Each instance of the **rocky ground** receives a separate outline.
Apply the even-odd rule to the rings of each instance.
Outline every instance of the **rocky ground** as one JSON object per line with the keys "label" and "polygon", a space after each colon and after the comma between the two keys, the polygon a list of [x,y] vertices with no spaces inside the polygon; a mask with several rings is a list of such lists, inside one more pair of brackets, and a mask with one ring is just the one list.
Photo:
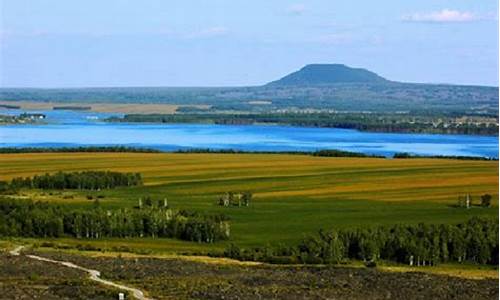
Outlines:
{"label": "rocky ground", "polygon": [[0,299],[41,299],[45,300],[60,299],[94,299],[98,300],[111,299],[117,299],[118,291],[98,285],[88,279],[88,275],[84,272],[58,265],[33,260],[23,256],[15,256],[4,253],[0,253]]}
{"label": "rocky ground", "polygon": [[[175,259],[104,257],[92,257],[55,252],[36,254],[59,260],[66,260],[90,268],[100,270],[103,278],[124,283],[142,289],[155,299],[498,299],[498,280],[470,280],[452,277],[419,273],[398,273],[382,272],[372,268],[311,267],[291,266],[247,266],[231,264],[211,264]],[[59,270],[60,267],[35,264],[37,268],[27,268],[24,261],[6,261],[6,257],[2,256],[0,279],[2,283],[5,277],[16,276],[24,288],[39,281],[18,278],[21,274],[25,276],[33,273],[37,274],[47,287],[45,291],[64,297],[66,291],[78,292],[84,295],[105,295],[99,287],[91,289],[75,270]],[[2,285],[0,290],[22,290],[17,283],[10,281],[10,285]],[[56,276],[60,272],[67,275],[63,278]],[[72,283],[67,288],[64,283]],[[50,285],[49,280],[55,280]],[[5,270],[4,265],[10,269]]]}

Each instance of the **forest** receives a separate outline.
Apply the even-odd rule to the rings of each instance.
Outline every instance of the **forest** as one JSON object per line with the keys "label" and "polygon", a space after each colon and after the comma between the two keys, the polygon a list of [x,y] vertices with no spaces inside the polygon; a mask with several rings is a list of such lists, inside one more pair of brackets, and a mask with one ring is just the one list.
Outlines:
{"label": "forest", "polygon": [[[424,115],[433,114],[441,116],[453,115],[481,115],[498,116],[498,87],[492,87],[434,84],[416,84],[392,82],[388,83],[344,83],[309,86],[274,86],[270,85],[246,87],[139,87],[117,88],[69,88],[65,89],[5,88],[0,89],[0,99],[13,101],[14,106],[18,100],[31,101],[49,101],[65,103],[77,103],[86,98],[86,103],[155,103],[185,105],[210,105],[212,111],[241,111],[258,113],[285,110],[304,110],[308,109],[353,112],[397,113],[403,111],[415,115]],[[268,105],[256,105],[254,101],[267,101]]]}
{"label": "forest", "polygon": [[242,260],[263,261],[274,263],[291,263],[336,264],[351,259],[363,260],[368,263],[374,263],[378,260],[382,259],[415,266],[436,265],[440,263],[453,262],[461,263],[466,262],[485,264],[498,265],[499,244],[498,239],[498,219],[473,217],[467,221],[456,225],[430,224],[382,226],[377,227],[342,230],[320,230],[317,235],[308,236],[295,246],[262,247],[249,249],[241,249],[237,246],[232,244],[225,250],[224,256],[230,257]]}
{"label": "forest", "polygon": [[34,202],[30,200],[22,200],[0,199],[0,236],[11,237],[68,237],[94,239],[109,237],[119,237],[123,238],[134,237],[173,238],[201,243],[211,243],[229,238],[230,234],[229,219],[223,215],[206,215],[194,212],[173,210],[163,206],[146,205],[142,207],[132,209],[124,208],[111,210],[101,208],[98,201],[94,201],[94,207],[90,209],[74,209],[41,202]]}
{"label": "forest", "polygon": [[59,172],[51,174],[36,175],[32,177],[21,177],[13,178],[8,186],[6,183],[2,184],[4,188],[9,188],[15,190],[21,188],[56,189],[68,189],[91,190],[108,189],[118,187],[127,187],[141,185],[143,184],[141,173],[125,173],[106,171],[92,171],[70,172]]}
{"label": "forest", "polygon": [[498,135],[498,126],[497,121],[487,121],[483,118],[473,119],[438,116],[412,116],[404,114],[360,113],[342,113],[320,112],[303,113],[291,112],[281,113],[239,114],[206,113],[202,114],[193,113],[177,114],[129,114],[122,117],[111,117],[106,120],[112,122],[136,122],[159,123],[199,123],[208,124],[231,125],[276,124],[282,125],[352,129],[363,131],[382,132],[423,133],[458,134],[493,135]]}

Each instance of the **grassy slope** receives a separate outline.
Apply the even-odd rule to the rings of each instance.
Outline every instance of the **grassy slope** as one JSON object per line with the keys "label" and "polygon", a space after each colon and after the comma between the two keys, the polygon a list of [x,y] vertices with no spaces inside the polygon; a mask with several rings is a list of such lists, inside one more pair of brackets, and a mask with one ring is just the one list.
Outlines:
{"label": "grassy slope", "polygon": [[[494,206],[498,206],[498,162],[425,159],[395,160],[363,158],[331,158],[290,155],[216,154],[156,154],[104,153],[54,153],[50,154],[14,154],[0,155],[0,180],[60,170],[102,170],[131,171],[143,173],[146,185],[142,187],[79,194],[72,200],[64,200],[75,205],[86,206],[92,204],[83,196],[90,194],[107,196],[100,202],[106,206],[131,206],[136,204],[138,197],[149,195],[156,199],[168,198],[169,204],[176,208],[194,209],[225,213],[232,218],[232,242],[247,246],[283,242],[294,242],[301,239],[304,234],[316,232],[319,228],[346,227],[398,223],[432,222],[437,223],[462,221],[473,215],[498,216],[497,208],[487,209],[475,207],[469,210],[453,208],[459,194],[470,193],[477,199],[480,194],[487,193],[494,195]],[[199,250],[225,247],[224,243],[213,245],[199,245],[177,241],[143,239],[126,241],[131,247],[145,247],[160,251]],[[250,208],[221,208],[215,204],[219,194],[229,190],[253,191],[254,200]],[[94,242],[106,246],[124,244],[123,240],[112,240]],[[60,197],[45,195],[48,200]],[[65,240],[69,244],[75,241]]]}

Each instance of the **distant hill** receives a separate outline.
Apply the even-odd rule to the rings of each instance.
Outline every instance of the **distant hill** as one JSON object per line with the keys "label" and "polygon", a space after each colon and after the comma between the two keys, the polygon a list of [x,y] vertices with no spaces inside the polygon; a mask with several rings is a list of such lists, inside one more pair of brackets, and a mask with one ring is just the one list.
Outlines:
{"label": "distant hill", "polygon": [[[0,88],[0,99],[3,109],[12,109],[23,104],[8,101],[60,102],[62,106],[92,106],[91,103],[139,103],[180,105],[178,113],[199,113],[240,112],[263,113],[314,110],[323,111],[391,113],[427,116],[468,116],[472,115],[498,118],[498,87],[437,84],[406,83],[388,80],[365,69],[353,68],[340,64],[311,64],[278,80],[261,86],[225,87],[125,87],[46,89],[32,88]],[[200,104],[206,108],[197,108]]]}
{"label": "distant hill", "polygon": [[352,68],[342,64],[310,64],[297,71],[292,73],[276,81],[268,83],[269,86],[300,86],[321,85],[325,85],[339,83],[380,83],[389,82],[386,79],[368,70],[360,68]]}

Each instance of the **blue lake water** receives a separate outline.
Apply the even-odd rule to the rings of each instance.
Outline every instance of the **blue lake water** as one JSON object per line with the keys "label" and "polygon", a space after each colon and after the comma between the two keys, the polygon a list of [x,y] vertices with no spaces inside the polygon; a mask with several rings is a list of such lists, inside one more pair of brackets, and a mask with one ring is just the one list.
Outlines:
{"label": "blue lake water", "polygon": [[[173,150],[191,148],[234,149],[253,151],[313,151],[319,149],[336,149],[389,156],[397,152],[408,152],[421,155],[453,155],[498,157],[498,137],[459,135],[375,133],[353,130],[326,128],[307,128],[284,126],[240,126],[184,124],[147,124],[109,123],[101,121],[112,114],[66,111],[38,111],[47,115],[47,125],[14,125],[0,126],[0,147],[54,147],[112,145],[121,145],[153,148],[163,150]],[[18,110],[1,110],[0,114],[20,114]]]}

